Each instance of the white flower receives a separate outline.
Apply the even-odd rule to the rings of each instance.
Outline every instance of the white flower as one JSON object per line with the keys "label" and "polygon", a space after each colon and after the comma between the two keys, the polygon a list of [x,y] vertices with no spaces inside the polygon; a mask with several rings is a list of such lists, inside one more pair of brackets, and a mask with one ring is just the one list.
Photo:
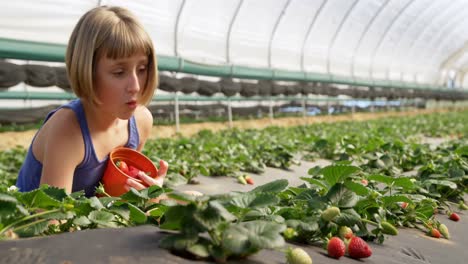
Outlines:
{"label": "white flower", "polygon": [[13,185],[7,188],[8,193],[9,192],[17,192],[19,190],[17,186]]}

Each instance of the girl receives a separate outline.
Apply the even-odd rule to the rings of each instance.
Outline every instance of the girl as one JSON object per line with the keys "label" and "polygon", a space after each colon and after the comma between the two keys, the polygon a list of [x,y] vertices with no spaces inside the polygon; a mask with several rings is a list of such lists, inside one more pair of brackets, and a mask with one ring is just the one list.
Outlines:
{"label": "girl", "polygon": [[[73,90],[79,99],[62,106],[48,114],[43,124],[34,137],[21,170],[16,184],[20,191],[28,191],[38,188],[41,183],[65,189],[68,193],[83,190],[87,196],[93,196],[95,189],[103,175],[110,153],[115,147],[124,146],[141,151],[150,134],[154,118],[145,106],[150,102],[158,84],[156,59],[151,39],[137,20],[128,10],[118,7],[101,6],[90,10],[80,18],[70,37],[66,53],[66,65],[69,80]],[[161,185],[169,165],[161,160],[157,180],[142,173],[138,176],[148,185]],[[138,190],[146,187],[129,178],[126,187],[127,191],[132,187]]]}

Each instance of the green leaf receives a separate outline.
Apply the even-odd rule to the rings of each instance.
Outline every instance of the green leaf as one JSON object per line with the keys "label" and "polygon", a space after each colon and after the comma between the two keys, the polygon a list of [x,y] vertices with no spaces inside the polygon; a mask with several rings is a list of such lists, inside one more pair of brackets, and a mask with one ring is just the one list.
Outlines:
{"label": "green leaf", "polygon": [[362,184],[351,181],[345,181],[344,184],[346,187],[347,188],[352,191],[361,196],[367,196],[369,193],[369,189],[363,185]]}
{"label": "green leaf", "polygon": [[18,202],[18,201],[15,197],[4,193],[0,193],[0,201],[12,203],[17,204]]}
{"label": "green leaf", "polygon": [[342,226],[346,226],[351,227],[361,221],[361,218],[359,214],[353,209],[349,209],[345,210],[341,210],[341,214],[334,218],[333,222],[334,222],[338,225]]}
{"label": "green leaf", "polygon": [[74,224],[82,227],[86,227],[90,225],[92,222],[85,216],[81,216],[79,217],[74,219],[73,222]]}
{"label": "green leaf", "polygon": [[23,203],[26,207],[31,208],[41,208],[45,209],[53,207],[59,207],[61,204],[61,202],[53,198],[48,195],[41,189],[35,189],[35,190],[21,194],[18,198],[19,201]]}
{"label": "green leaf", "polygon": [[463,146],[455,150],[455,154],[456,153],[461,156],[468,156],[468,146]]}
{"label": "green leaf", "polygon": [[97,210],[100,210],[105,208],[99,199],[95,196],[88,198],[89,204],[92,208],[93,208]]}
{"label": "green leaf", "polygon": [[147,219],[147,217],[146,215],[141,209],[134,205],[130,203],[126,204],[128,205],[130,212],[130,220],[138,224],[142,224],[146,223]]}
{"label": "green leaf", "polygon": [[359,200],[359,197],[353,192],[346,188],[343,184],[337,183],[330,189],[326,196],[327,199],[334,205],[341,208],[349,208],[354,207]]}
{"label": "green leaf", "polygon": [[198,242],[198,243],[195,244],[187,247],[187,251],[197,256],[202,258],[206,258],[210,256],[209,248],[209,244],[207,243],[203,243],[203,244]]}
{"label": "green leaf", "polygon": [[195,213],[196,207],[192,205],[182,206],[184,205],[175,205],[177,206],[172,206],[168,209],[164,215],[164,221],[160,227],[161,229],[174,230],[180,230],[182,227],[182,223],[185,221]]}
{"label": "green leaf", "polygon": [[398,202],[402,202],[413,203],[411,199],[406,196],[402,195],[394,195],[390,196],[384,196],[380,197],[383,202],[385,207],[390,206],[388,205],[394,204]]}
{"label": "green leaf", "polygon": [[276,180],[257,187],[250,191],[251,192],[269,192],[278,193],[282,191],[287,188],[288,184],[288,180],[284,179],[279,179],[281,180]]}
{"label": "green leaf", "polygon": [[209,208],[211,208],[220,216],[226,221],[229,222],[236,220],[236,217],[227,210],[220,202],[213,200],[208,203]]}
{"label": "green leaf", "polygon": [[283,246],[285,242],[281,234],[286,228],[286,225],[263,221],[251,221],[242,223],[247,230],[248,230],[249,240],[252,246],[259,249],[263,249],[267,248],[271,249],[275,248],[279,248]]}
{"label": "green leaf", "polygon": [[259,208],[278,204],[279,203],[279,199],[275,194],[267,193],[242,193],[232,198],[231,203],[233,205],[242,208]]}
{"label": "green leaf", "polygon": [[452,189],[457,189],[457,184],[448,180],[444,180],[428,179],[423,182],[423,184],[433,184],[437,185],[446,186]]}
{"label": "green leaf", "polygon": [[177,251],[181,251],[186,250],[190,247],[194,245],[198,241],[198,237],[196,234],[190,235],[192,234],[174,234],[165,237],[161,240],[159,245],[161,248],[177,250]]}
{"label": "green leaf", "polygon": [[37,236],[41,234],[48,229],[48,220],[46,219],[41,219],[27,224],[17,229],[14,229],[14,232],[18,234],[18,236],[23,237],[28,237]]}
{"label": "green leaf", "polygon": [[42,188],[43,191],[49,196],[59,201],[61,201],[67,197],[68,197],[67,192],[66,194],[65,189],[61,188],[53,187],[54,186],[49,186],[46,188]]}
{"label": "green leaf", "polygon": [[222,242],[223,246],[230,252],[234,254],[240,255],[249,251],[250,245],[248,231],[244,226],[239,224],[235,224],[228,227],[225,231],[223,235]]}
{"label": "green leaf", "polygon": [[295,229],[309,232],[318,230],[319,227],[318,222],[319,221],[312,221],[306,222],[302,220],[307,220],[305,219],[300,220],[294,219],[290,219],[286,221],[286,225]]}
{"label": "green leaf", "polygon": [[328,183],[324,181],[318,179],[303,177],[301,177],[299,178],[313,185],[316,185],[322,188],[323,189],[328,190],[329,188]]}
{"label": "green leaf", "polygon": [[115,218],[114,215],[108,212],[102,211],[93,211],[88,215],[88,219],[92,222],[101,226],[106,227],[116,227],[115,223],[114,222]]}
{"label": "green leaf", "polygon": [[380,175],[372,175],[368,176],[368,180],[372,180],[374,181],[383,183],[389,186],[393,184],[392,183],[394,180],[394,178],[388,176],[382,175],[378,174]]}
{"label": "green leaf", "polygon": [[350,165],[334,164],[335,165],[331,165],[327,166],[320,170],[320,173],[323,174],[324,178],[327,182],[328,186],[332,186],[339,182],[341,182],[354,173],[360,170],[360,168],[355,166]]}

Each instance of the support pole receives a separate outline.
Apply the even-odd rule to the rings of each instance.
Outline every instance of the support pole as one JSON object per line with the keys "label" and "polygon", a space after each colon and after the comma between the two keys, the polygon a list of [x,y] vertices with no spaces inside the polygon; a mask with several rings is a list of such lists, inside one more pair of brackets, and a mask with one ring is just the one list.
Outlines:
{"label": "support pole", "polygon": [[175,115],[176,129],[176,133],[180,133],[180,129],[179,112],[179,100],[178,98],[179,92],[176,92],[175,95],[174,99],[175,101]]}
{"label": "support pole", "polygon": [[230,98],[228,98],[228,116],[229,128],[233,128],[232,113],[232,109],[231,102]]}
{"label": "support pole", "polygon": [[274,118],[273,107],[273,99],[270,98],[269,109],[269,114],[270,120],[272,123]]}

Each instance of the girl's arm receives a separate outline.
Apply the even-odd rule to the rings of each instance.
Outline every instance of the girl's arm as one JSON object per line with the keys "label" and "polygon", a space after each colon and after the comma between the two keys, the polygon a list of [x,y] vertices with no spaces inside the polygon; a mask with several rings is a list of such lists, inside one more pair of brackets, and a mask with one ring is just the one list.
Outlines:
{"label": "girl's arm", "polygon": [[69,193],[71,193],[75,168],[81,163],[84,156],[84,143],[79,124],[74,113],[68,109],[61,109],[55,113],[43,128],[42,135],[40,135],[40,141],[37,149],[39,150],[43,166],[41,179],[40,183],[65,189]]}

